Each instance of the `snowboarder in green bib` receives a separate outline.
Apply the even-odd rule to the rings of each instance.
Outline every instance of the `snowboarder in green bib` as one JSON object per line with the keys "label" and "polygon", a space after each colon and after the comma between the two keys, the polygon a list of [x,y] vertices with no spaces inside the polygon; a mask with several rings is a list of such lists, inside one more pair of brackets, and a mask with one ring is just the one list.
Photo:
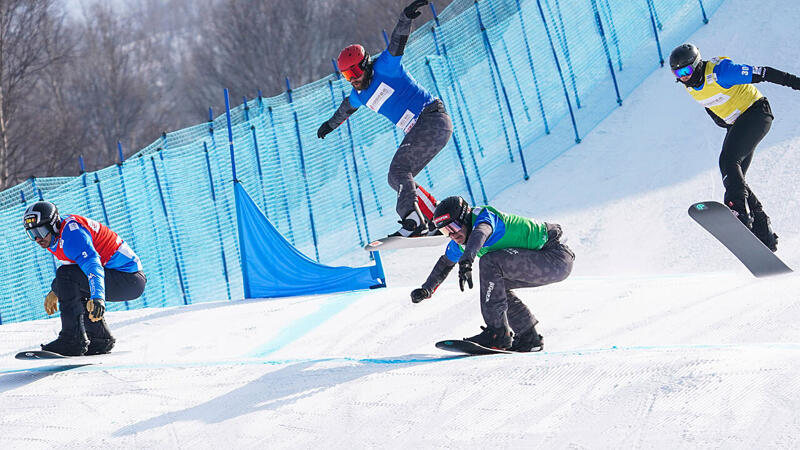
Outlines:
{"label": "snowboarder in green bib", "polygon": [[571,272],[575,255],[567,246],[560,242],[562,231],[560,225],[540,222],[528,218],[502,212],[490,206],[472,208],[462,197],[454,196],[445,199],[438,204],[434,212],[433,221],[436,227],[450,237],[451,241],[422,286],[410,293],[414,304],[430,297],[457,263],[460,289],[473,288],[472,267],[475,258],[480,257],[480,307],[486,325],[480,334],[465,339],[485,347],[524,352],[539,351],[543,348],[543,338],[535,329],[538,321],[525,304],[513,293],[513,289],[546,285],[564,280]]}

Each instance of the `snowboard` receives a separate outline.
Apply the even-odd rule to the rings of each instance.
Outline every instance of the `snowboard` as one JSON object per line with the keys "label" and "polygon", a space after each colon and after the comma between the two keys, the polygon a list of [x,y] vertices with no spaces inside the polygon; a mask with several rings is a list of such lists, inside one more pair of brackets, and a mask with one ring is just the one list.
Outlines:
{"label": "snowboard", "polygon": [[737,218],[727,206],[715,201],[706,201],[691,205],[688,211],[690,217],[711,234],[730,251],[756,277],[763,277],[793,272],[790,268],[784,263],[768,248]]}
{"label": "snowboard", "polygon": [[[20,352],[15,355],[15,359],[26,360],[44,360],[63,359],[88,358],[93,359],[102,356],[109,355],[110,353],[94,355],[68,356],[44,350],[29,350],[27,351]],[[117,355],[130,352],[126,350],[121,351],[114,351],[113,354]]]}
{"label": "snowboard", "polygon": [[376,240],[371,242],[364,247],[364,251],[371,251],[390,250],[424,247],[433,247],[443,245],[449,241],[449,237],[445,235],[436,235],[434,236],[404,237],[402,236],[391,236]]}
{"label": "snowboard", "polygon": [[17,353],[15,356],[16,359],[27,360],[60,359],[72,358],[71,357],[48,351],[40,350],[30,350]]}
{"label": "snowboard", "polygon": [[456,339],[454,340],[448,340],[440,341],[435,344],[436,347],[443,350],[471,355],[503,354],[518,353],[511,351],[484,347],[473,342],[461,339]]}

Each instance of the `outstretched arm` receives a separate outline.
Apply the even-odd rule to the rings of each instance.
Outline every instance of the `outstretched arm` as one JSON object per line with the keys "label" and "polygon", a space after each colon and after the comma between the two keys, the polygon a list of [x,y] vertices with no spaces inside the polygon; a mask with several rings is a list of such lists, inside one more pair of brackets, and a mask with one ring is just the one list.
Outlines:
{"label": "outstretched arm", "polygon": [[352,106],[349,100],[349,97],[345,97],[331,118],[323,123],[318,130],[318,138],[322,139],[336,128],[342,123],[349,118],[349,116],[356,112],[358,108]]}
{"label": "outstretched arm", "polygon": [[411,293],[411,298],[413,303],[418,303],[425,299],[430,298],[438,287],[446,278],[455,265],[446,255],[442,255],[437,262],[426,280],[423,284],[421,288],[414,289]]}
{"label": "outstretched arm", "polygon": [[388,49],[389,53],[393,56],[399,56],[403,55],[406,43],[410,34],[412,20],[420,15],[419,8],[428,4],[428,0],[415,0],[404,9],[399,20],[392,33]]}
{"label": "outstretched arm", "polygon": [[765,81],[789,87],[795,90],[800,90],[800,78],[792,74],[775,69],[767,66],[753,68],[752,82],[755,83]]}

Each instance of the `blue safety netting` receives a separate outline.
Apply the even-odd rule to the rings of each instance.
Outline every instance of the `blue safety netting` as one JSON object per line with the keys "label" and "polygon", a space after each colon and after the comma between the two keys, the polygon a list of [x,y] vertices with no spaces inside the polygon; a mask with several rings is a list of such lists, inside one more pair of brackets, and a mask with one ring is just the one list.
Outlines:
{"label": "blue safety netting", "polygon": [[[361,246],[396,229],[395,194],[386,183],[389,163],[404,134],[381,116],[362,108],[323,141],[316,138],[316,129],[330,116],[351,87],[333,73],[327,77],[270,98],[252,98],[230,110],[232,136],[229,140],[225,113],[205,123],[165,134],[120,164],[76,177],[33,179],[0,193],[0,250],[5,256],[0,263],[0,322],[12,322],[46,317],[41,304],[57,266],[52,257],[24,237],[20,218],[27,205],[41,197],[57,204],[61,212],[81,214],[104,222],[121,235],[141,257],[149,280],[144,296],[136,301],[108,305],[110,310],[243,298],[244,292],[237,230],[232,163],[238,180],[274,226],[295,248],[315,261],[326,263],[370,264]],[[444,101],[456,130],[449,144],[416,179],[437,197],[460,194],[474,203],[487,203],[503,189],[522,181],[575,144],[615,108],[653,71],[660,68],[672,49],[703,24],[724,0],[456,0],[433,21],[417,24],[405,51],[404,64],[420,83]]]}

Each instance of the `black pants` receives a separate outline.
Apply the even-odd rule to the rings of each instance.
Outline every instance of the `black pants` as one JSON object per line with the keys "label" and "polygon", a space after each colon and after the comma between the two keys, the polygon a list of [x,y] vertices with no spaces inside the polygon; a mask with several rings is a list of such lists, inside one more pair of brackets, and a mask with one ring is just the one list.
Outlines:
{"label": "black pants", "polygon": [[[91,296],[87,277],[77,264],[62,265],[57,269],[55,278],[52,283],[51,288],[58,298],[62,327],[61,333],[70,336],[81,335],[84,327],[88,337],[111,338],[105,319],[92,323],[88,318],[85,307],[86,300]],[[105,280],[106,300],[111,302],[132,300],[137,298],[143,293],[146,283],[146,278],[143,272],[128,273],[106,268],[105,273]]]}
{"label": "black pants", "polygon": [[751,162],[756,147],[769,131],[773,118],[772,111],[765,96],[754,103],[740,116],[728,130],[725,137],[719,159],[719,165],[725,189],[724,201],[728,205],[730,201],[743,206],[746,201],[751,211],[758,211],[763,210],[761,204],[746,183],[745,176]]}

